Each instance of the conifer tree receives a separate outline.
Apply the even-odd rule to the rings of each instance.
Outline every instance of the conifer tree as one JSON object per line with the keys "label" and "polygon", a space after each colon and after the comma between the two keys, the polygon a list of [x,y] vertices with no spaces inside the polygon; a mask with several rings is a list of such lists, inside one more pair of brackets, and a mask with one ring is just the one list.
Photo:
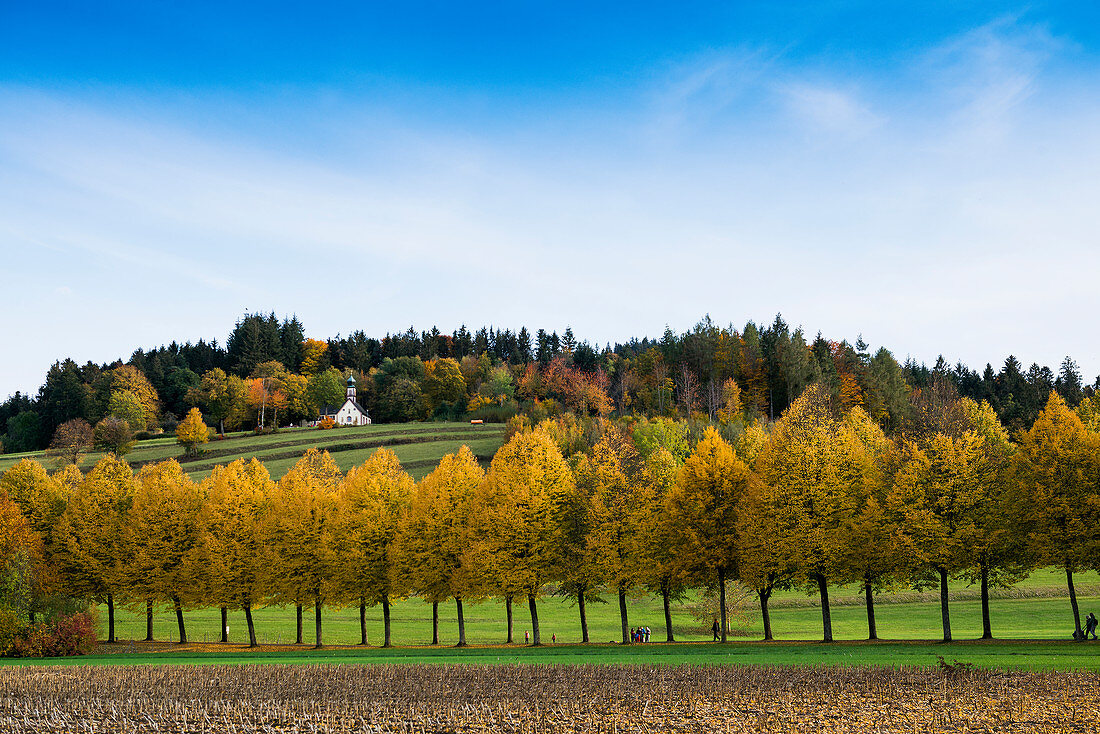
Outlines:
{"label": "conifer tree", "polygon": [[364,463],[350,470],[339,486],[334,497],[334,515],[323,543],[333,549],[339,561],[334,568],[334,587],[345,599],[357,599],[360,607],[361,644],[366,644],[365,607],[382,604],[385,648],[392,645],[390,613],[391,602],[407,593],[409,579],[399,573],[399,533],[406,520],[415,490],[415,482],[402,468],[396,455],[390,449],[382,448],[373,453]]}

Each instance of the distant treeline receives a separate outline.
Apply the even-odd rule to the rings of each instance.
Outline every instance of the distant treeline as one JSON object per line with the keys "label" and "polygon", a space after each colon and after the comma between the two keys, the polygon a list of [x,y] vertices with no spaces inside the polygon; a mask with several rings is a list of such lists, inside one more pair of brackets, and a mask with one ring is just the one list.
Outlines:
{"label": "distant treeline", "polygon": [[988,363],[981,372],[940,359],[931,367],[910,359],[901,364],[885,347],[872,352],[864,342],[831,341],[820,334],[809,340],[800,328],[793,329],[779,316],[768,326],[721,327],[706,317],[683,335],[667,329],[660,339],[643,338],[601,347],[577,338],[568,327],[564,332],[462,327],[450,334],[412,329],[375,339],[360,331],[323,340],[307,339],[297,316],[280,320],[273,314],[249,314],[238,321],[223,346],[216,340],[139,349],[125,362],[80,365],[68,358],[51,366],[36,396],[15,393],[0,405],[0,440],[6,453],[46,448],[61,424],[77,418],[94,425],[111,416],[126,421],[134,432],[168,430],[190,407],[197,406],[220,429],[313,420],[322,405],[343,400],[344,377],[356,377],[359,400],[377,421],[457,419],[472,414],[494,421],[534,409],[539,417],[563,410],[592,415],[698,416],[715,422],[733,384],[746,419],[775,419],[811,384],[822,384],[842,408],[861,406],[890,434],[911,418],[911,393],[938,384],[950,386],[959,396],[989,403],[1010,432],[1030,426],[1053,390],[1072,407],[1094,392],[1100,379],[1086,386],[1075,362],[1067,356],[1057,372],[1036,363],[1027,368],[1011,355],[998,370]]}

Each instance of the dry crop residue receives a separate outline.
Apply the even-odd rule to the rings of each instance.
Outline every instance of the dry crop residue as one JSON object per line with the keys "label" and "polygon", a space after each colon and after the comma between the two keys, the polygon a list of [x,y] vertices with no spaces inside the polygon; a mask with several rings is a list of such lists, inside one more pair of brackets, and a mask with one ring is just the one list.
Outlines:
{"label": "dry crop residue", "polygon": [[14,734],[49,732],[273,733],[288,732],[1067,732],[1100,732],[1100,710],[1089,701],[1100,683],[1098,674],[1033,673],[964,670],[810,667],[485,666],[232,665],[221,666],[0,667],[0,730]]}

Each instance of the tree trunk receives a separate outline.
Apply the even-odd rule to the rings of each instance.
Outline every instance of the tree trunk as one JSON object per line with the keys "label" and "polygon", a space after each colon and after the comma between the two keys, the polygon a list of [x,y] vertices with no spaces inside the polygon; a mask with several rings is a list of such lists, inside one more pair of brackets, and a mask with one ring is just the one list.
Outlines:
{"label": "tree trunk", "polygon": [[666,642],[675,642],[673,631],[670,603],[670,591],[667,585],[662,585],[662,596],[664,613],[666,630]]}
{"label": "tree trunk", "polygon": [[773,636],[770,619],[770,614],[768,605],[771,593],[771,589],[758,589],[757,591],[762,615],[764,634],[764,640],[767,641],[773,640]]}
{"label": "tree trunk", "polygon": [[875,617],[874,598],[870,577],[865,575],[864,580],[864,584],[868,630],[868,640],[877,640],[877,626]]}
{"label": "tree trunk", "polygon": [[505,597],[505,601],[507,624],[507,633],[506,644],[513,644],[513,620],[512,597],[511,595]]}
{"label": "tree trunk", "polygon": [[359,614],[360,622],[361,640],[360,645],[364,646],[368,645],[366,623],[366,606],[364,597],[360,595],[359,602]]}
{"label": "tree trunk", "polygon": [[179,644],[187,644],[187,638],[184,621],[183,613],[180,600],[178,596],[173,596],[172,599],[175,611],[179,634]]}
{"label": "tree trunk", "polygon": [[532,637],[532,646],[540,646],[541,644],[540,632],[538,618],[536,600],[534,594],[529,594],[528,596],[532,627],[533,632]]}
{"label": "tree trunk", "polygon": [[391,632],[390,609],[390,603],[388,594],[383,594],[382,599],[384,630],[384,643],[383,647],[387,648],[391,647]]}
{"label": "tree trunk", "polygon": [[1073,573],[1070,568],[1066,568],[1067,583],[1069,592],[1071,605],[1074,618],[1075,630],[1077,634],[1077,638],[1082,638],[1082,633],[1078,604],[1073,581]]}
{"label": "tree trunk", "polygon": [[319,649],[323,646],[322,633],[322,603],[320,597],[318,596],[315,601],[315,648]]}
{"label": "tree trunk", "polygon": [[622,644],[627,644],[631,642],[628,633],[628,619],[625,588],[620,587],[618,590],[618,597],[620,616],[621,626]]}
{"label": "tree trunk", "polygon": [[146,634],[145,641],[153,641],[153,603],[151,600],[147,600],[146,605]]}
{"label": "tree trunk", "polygon": [[257,644],[251,605],[247,603],[244,607],[249,638],[249,646],[253,648],[257,647]]}
{"label": "tree trunk", "polygon": [[439,645],[439,612],[438,610],[439,606],[438,602],[433,601],[432,606],[432,645]]}
{"label": "tree trunk", "polygon": [[727,642],[727,616],[726,599],[725,576],[725,567],[718,568],[719,584],[720,612],[721,632],[721,642]]}
{"label": "tree trunk", "polygon": [[113,597],[112,593],[107,595],[108,615],[108,642],[113,643],[116,641],[115,636],[115,622]]}
{"label": "tree trunk", "polygon": [[303,606],[300,604],[296,604],[296,640],[295,644],[299,645],[303,644]]}
{"label": "tree trunk", "polygon": [[946,569],[942,568],[937,568],[940,579],[940,598],[941,614],[943,633],[943,641],[948,642],[952,641],[949,610],[949,605],[947,575]]}
{"label": "tree trunk", "polygon": [[456,647],[464,647],[467,645],[466,640],[463,601],[461,597],[455,597],[458,625],[459,638]]}
{"label": "tree trunk", "polygon": [[981,578],[980,583],[982,610],[983,630],[982,639],[993,639],[991,627],[991,621],[989,605],[989,569],[987,564],[983,562],[980,565]]}
{"label": "tree trunk", "polygon": [[221,624],[220,641],[223,643],[228,643],[228,608],[223,605],[220,609]]}
{"label": "tree trunk", "polygon": [[823,642],[833,642],[833,637],[831,619],[831,611],[829,603],[828,588],[828,584],[827,580],[823,574],[814,574],[813,578],[815,579],[818,585],[822,611],[823,635]]}
{"label": "tree trunk", "polygon": [[582,636],[582,643],[589,643],[589,635],[586,611],[585,588],[578,593],[578,604]]}

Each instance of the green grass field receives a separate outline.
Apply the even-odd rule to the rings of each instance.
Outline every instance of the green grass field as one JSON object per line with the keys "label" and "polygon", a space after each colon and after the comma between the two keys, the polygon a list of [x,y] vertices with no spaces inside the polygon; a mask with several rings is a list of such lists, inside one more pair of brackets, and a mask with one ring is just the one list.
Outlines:
{"label": "green grass field", "polygon": [[[391,614],[395,650],[379,650],[383,632],[380,608],[368,609],[368,648],[341,648],[359,643],[358,608],[325,608],[323,615],[324,643],[335,648],[316,651],[303,648],[246,650],[247,632],[241,612],[230,613],[230,646],[208,646],[219,638],[220,615],[218,609],[196,609],[185,612],[191,647],[156,646],[155,651],[142,651],[144,645],[129,643],[144,638],[145,620],[141,610],[117,610],[116,628],[119,641],[108,653],[68,661],[89,663],[360,662],[489,663],[550,663],[554,662],[755,664],[918,665],[937,664],[937,658],[993,667],[1100,670],[1100,643],[1075,644],[1066,640],[1073,624],[1069,604],[1059,586],[1060,573],[1041,569],[1011,592],[1016,598],[994,598],[991,605],[995,642],[978,642],[981,632],[980,603],[960,581],[952,586],[951,614],[955,643],[938,643],[941,633],[938,601],[913,601],[911,591],[879,594],[876,607],[880,642],[867,643],[866,612],[853,589],[838,588],[832,612],[835,644],[821,645],[820,609],[813,598],[795,590],[778,593],[772,604],[772,619],[776,642],[763,643],[761,621],[753,599],[734,600],[734,618],[741,627],[729,645],[710,645],[709,621],[693,614],[700,600],[693,597],[673,606],[673,623],[678,645],[655,644],[665,639],[660,599],[647,595],[629,599],[630,625],[647,625],[654,631],[650,645],[619,646],[619,616],[613,599],[588,606],[591,645],[581,646],[577,607],[566,599],[548,596],[538,603],[544,643],[558,642],[537,650],[523,647],[524,632],[531,628],[526,604],[513,605],[515,645],[505,647],[506,623],[503,603],[495,600],[466,605],[467,638],[473,648],[450,650],[457,640],[454,602],[440,605],[440,647],[431,647],[431,605],[415,598],[394,603]],[[295,609],[270,607],[256,610],[254,616],[260,645],[290,645],[295,639]],[[157,610],[153,637],[168,644],[176,639],[175,619],[169,610]],[[1100,593],[1079,596],[1082,613],[1100,609]],[[313,610],[305,609],[304,634],[307,647],[313,643]],[[1095,591],[1097,574],[1082,574],[1081,586]],[[105,609],[100,608],[100,624],[105,625]]]}
{"label": "green grass field", "polygon": [[[387,424],[341,428],[324,431],[309,428],[283,429],[274,434],[256,435],[249,432],[228,434],[226,438],[214,440],[205,445],[205,453],[196,459],[182,462],[189,475],[196,480],[206,476],[216,465],[228,463],[238,458],[257,458],[264,462],[273,478],[279,479],[307,449],[314,447],[328,450],[343,471],[361,463],[381,445],[393,449],[409,472],[418,479],[429,473],[443,455],[457,451],[464,443],[483,459],[491,456],[502,443],[503,429],[499,424],[440,423]],[[182,459],[183,450],[171,435],[138,442],[126,458],[133,466],[173,458]],[[0,455],[0,473],[24,458],[48,462],[44,452]],[[103,455],[92,452],[83,460],[82,467],[89,468]]]}
{"label": "green grass field", "polygon": [[941,657],[946,665],[968,664],[980,667],[1023,670],[1100,671],[1100,643],[998,641],[941,643],[919,642],[837,642],[829,644],[780,642],[682,643],[651,643],[647,645],[571,644],[546,645],[539,648],[520,646],[481,646],[458,650],[448,647],[349,648],[253,650],[234,645],[215,652],[187,649],[171,652],[127,652],[125,642],[115,651],[73,658],[35,659],[0,659],[0,665],[188,665],[293,663],[306,664],[446,664],[491,665],[533,664],[739,665],[920,666],[937,666]]}

